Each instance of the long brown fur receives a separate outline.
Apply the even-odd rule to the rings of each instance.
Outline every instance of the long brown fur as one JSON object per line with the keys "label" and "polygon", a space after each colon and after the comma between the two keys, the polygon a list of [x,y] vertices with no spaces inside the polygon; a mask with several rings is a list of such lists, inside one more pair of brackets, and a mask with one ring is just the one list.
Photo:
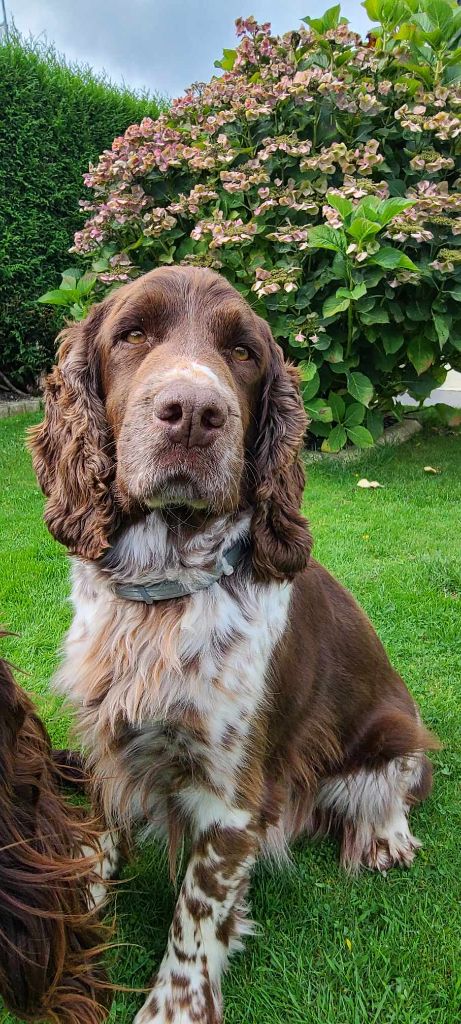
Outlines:
{"label": "long brown fur", "polygon": [[305,477],[301,454],[307,421],[300,393],[298,373],[294,367],[285,363],[281,351],[274,341],[267,323],[259,318],[259,324],[271,352],[272,359],[261,397],[261,410],[255,456],[258,482],[255,495],[255,510],[252,523],[253,563],[258,577],[265,580],[292,578],[306,568],[312,544],[307,521],[298,513],[305,482]]}
{"label": "long brown fur", "polygon": [[53,1024],[102,1024],[107,1015],[109,985],[101,963],[105,934],[94,911],[88,909],[88,890],[93,877],[94,857],[81,855],[82,847],[94,847],[95,837],[86,823],[83,810],[68,803],[58,791],[55,765],[52,759],[49,738],[28,697],[16,684],[8,664],[0,659],[0,994],[10,1011],[27,1021],[47,1021]]}
{"label": "long brown fur", "polygon": [[52,534],[71,551],[77,551],[87,557],[96,557],[107,544],[107,537],[116,522],[110,488],[112,483],[113,462],[110,437],[103,407],[98,392],[98,367],[91,355],[88,338],[102,318],[102,306],[91,314],[85,324],[77,324],[64,330],[60,337],[59,362],[47,379],[44,422],[31,430],[34,453],[34,467],[40,484],[48,499],[45,514],[45,520]]}

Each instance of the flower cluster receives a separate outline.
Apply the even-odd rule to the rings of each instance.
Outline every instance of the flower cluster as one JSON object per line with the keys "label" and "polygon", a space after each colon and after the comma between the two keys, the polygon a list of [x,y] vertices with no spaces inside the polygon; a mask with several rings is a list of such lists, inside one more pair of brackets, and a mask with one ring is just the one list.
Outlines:
{"label": "flower cluster", "polygon": [[297,325],[297,329],[295,335],[290,339],[293,347],[305,348],[310,343],[315,346],[321,342],[321,335],[326,333],[326,328],[322,325],[320,317],[315,313],[311,313],[306,316],[301,324]]}
{"label": "flower cluster", "polygon": [[169,204],[168,208],[168,212],[174,214],[190,214],[194,215],[198,213],[199,209],[208,203],[218,199],[218,192],[214,189],[203,184],[197,184],[191,190],[187,196],[181,193],[177,201]]}
{"label": "flower cluster", "polygon": [[297,280],[301,272],[301,267],[292,267],[269,271],[262,268],[258,268],[255,275],[256,279],[252,289],[259,297],[274,294],[282,289],[288,294],[296,291],[299,285]]}
{"label": "flower cluster", "polygon": [[403,215],[395,217],[386,235],[396,241],[403,242],[412,240],[419,244],[423,242],[432,242],[434,238],[434,229],[445,228],[445,235],[449,237],[461,233],[459,228],[461,211],[461,192],[449,191],[448,181],[442,181],[437,183],[424,179],[408,190],[408,196],[413,200],[413,204]]}
{"label": "flower cluster", "polygon": [[281,179],[276,178],[272,187],[263,187],[258,190],[260,201],[254,209],[254,216],[260,217],[272,208],[281,207],[310,214],[315,217],[319,211],[319,206],[312,198],[314,190],[311,185],[307,184],[297,188],[294,179],[288,179],[285,186]]}
{"label": "flower cluster", "polygon": [[345,174],[371,175],[374,168],[384,161],[384,156],[379,150],[379,142],[375,139],[370,139],[367,143],[360,145],[353,149],[348,149],[343,142],[335,143],[328,147],[322,147],[317,154],[301,161],[301,171],[307,171],[318,170],[327,175],[333,175],[337,167]]}
{"label": "flower cluster", "polygon": [[100,273],[100,280],[106,284],[112,284],[116,282],[120,283],[124,283],[136,276],[136,267],[132,264],[130,259],[126,253],[119,253],[109,259],[109,270]]}
{"label": "flower cluster", "polygon": [[247,192],[253,186],[267,183],[270,179],[266,171],[253,166],[249,168],[242,164],[238,170],[228,171],[221,171],[220,176],[223,188],[226,192],[233,193],[240,193]]}
{"label": "flower cluster", "polygon": [[461,263],[461,252],[459,249],[453,250],[443,248],[439,250],[437,259],[432,262],[431,266],[435,269],[439,270],[443,273],[450,273],[454,271],[456,263],[459,267]]}
{"label": "flower cluster", "polygon": [[208,245],[210,249],[220,248],[230,242],[234,245],[246,241],[250,241],[257,231],[257,225],[251,221],[244,223],[240,217],[233,220],[226,220],[222,211],[217,211],[212,219],[208,220],[199,221],[190,234],[192,239],[199,240],[206,236],[211,236]]}

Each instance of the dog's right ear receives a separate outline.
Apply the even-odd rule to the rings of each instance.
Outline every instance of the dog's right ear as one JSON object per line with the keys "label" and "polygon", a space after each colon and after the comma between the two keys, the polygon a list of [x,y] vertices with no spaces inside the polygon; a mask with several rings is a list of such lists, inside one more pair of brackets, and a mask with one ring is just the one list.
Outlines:
{"label": "dog's right ear", "polygon": [[52,535],[73,553],[92,560],[99,557],[107,546],[115,523],[115,509],[111,489],[114,472],[113,444],[100,391],[99,361],[95,344],[95,338],[107,312],[108,302],[103,302],[95,307],[86,319],[65,329],[60,336],[58,362],[45,381],[45,416],[42,423],[30,431],[29,444],[38,481],[46,497],[45,521]]}

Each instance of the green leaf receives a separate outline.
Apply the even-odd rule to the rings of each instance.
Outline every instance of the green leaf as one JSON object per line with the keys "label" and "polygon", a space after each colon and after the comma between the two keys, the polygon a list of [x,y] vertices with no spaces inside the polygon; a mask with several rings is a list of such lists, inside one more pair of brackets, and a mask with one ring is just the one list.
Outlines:
{"label": "green leaf", "polygon": [[430,297],[426,296],[423,290],[418,290],[412,289],[413,298],[407,301],[405,308],[406,317],[417,323],[428,323],[432,318],[430,302]]}
{"label": "green leaf", "polygon": [[443,76],[443,81],[445,85],[453,85],[458,84],[461,80],[461,63],[457,63],[450,66],[445,69]]}
{"label": "green leaf", "polygon": [[93,272],[88,272],[81,277],[78,282],[76,290],[77,294],[80,298],[90,293],[92,290],[97,279],[97,274]]}
{"label": "green leaf", "polygon": [[357,302],[357,311],[361,314],[364,312],[368,312],[375,306],[376,302],[376,297],[368,294]]}
{"label": "green leaf", "polygon": [[384,415],[375,409],[368,409],[366,416],[366,425],[372,436],[375,441],[382,436],[384,427]]}
{"label": "green leaf", "polygon": [[303,400],[306,402],[310,400],[316,396],[319,390],[320,386],[320,379],[317,371],[314,376],[310,381],[305,384],[301,386]]}
{"label": "green leaf", "polygon": [[39,297],[37,301],[43,304],[65,306],[69,305],[76,299],[75,291],[68,289],[58,289],[54,290],[51,290]]}
{"label": "green leaf", "polygon": [[327,298],[323,304],[322,317],[327,318],[332,317],[344,311],[349,307],[351,300],[350,298],[343,298],[336,295]]}
{"label": "green leaf", "polygon": [[233,69],[235,61],[237,57],[237,51],[234,49],[229,49],[223,48],[223,57],[220,61],[216,60],[213,65],[222,69],[226,71],[230,71]]}
{"label": "green leaf", "polygon": [[381,225],[384,226],[388,224],[392,219],[414,205],[414,201],[399,197],[394,197],[388,199],[382,200],[379,205],[378,210]]}
{"label": "green leaf", "polygon": [[411,259],[397,249],[391,246],[383,247],[369,259],[369,262],[388,269],[394,269],[399,268],[406,269],[418,272],[418,268]]}
{"label": "green leaf", "polygon": [[417,273],[423,273],[422,269],[415,264],[406,254],[401,254],[401,257],[399,265],[399,269],[407,269]]}
{"label": "green leaf", "polygon": [[61,275],[63,279],[69,277],[74,278],[76,282],[82,274],[81,268],[77,267],[70,267],[62,271]]}
{"label": "green leaf", "polygon": [[352,356],[347,359],[335,364],[336,363],[331,363],[330,366],[331,371],[338,375],[345,375],[347,376],[353,366],[357,365],[359,360],[357,356]]}
{"label": "green leaf", "polygon": [[417,377],[412,381],[407,380],[407,388],[409,395],[417,400],[415,401],[421,401],[428,397],[434,388],[439,386],[439,382],[435,380],[434,376],[430,373],[424,373],[419,377]]}
{"label": "green leaf", "polygon": [[433,321],[441,348],[442,348],[448,340],[450,336],[452,321],[452,317],[448,315],[433,314]]}
{"label": "green leaf", "polygon": [[370,195],[363,197],[355,208],[352,218],[353,221],[359,218],[364,218],[376,223],[380,223],[378,211],[381,201],[377,196]]}
{"label": "green leaf", "polygon": [[310,382],[314,377],[317,372],[317,368],[314,362],[310,361],[306,361],[302,360],[304,361],[300,361],[297,368],[301,378],[302,382]]}
{"label": "green leaf", "polygon": [[324,422],[332,422],[332,411],[329,405],[325,403],[325,401],[319,398],[308,401],[305,404],[305,408],[307,413],[312,419]]}
{"label": "green leaf", "polygon": [[334,339],[325,355],[325,360],[331,364],[339,363],[343,361],[344,357],[343,345],[339,342]]}
{"label": "green leaf", "polygon": [[430,0],[430,2],[423,5],[423,12],[414,15],[413,21],[420,25],[425,33],[432,33],[433,29],[437,30],[437,37],[450,39],[459,26],[459,12],[455,12],[453,4],[444,0]]}
{"label": "green leaf", "polygon": [[344,416],[346,407],[343,398],[338,394],[334,392],[330,392],[328,396],[328,403],[332,411],[334,421],[341,422]]}
{"label": "green leaf", "polygon": [[366,406],[368,406],[373,396],[374,392],[373,384],[367,376],[359,372],[352,372],[348,374],[347,383],[347,388],[349,393],[359,402]]}
{"label": "green leaf", "polygon": [[418,375],[424,373],[432,364],[434,360],[434,352],[431,343],[421,335],[412,338],[409,343],[407,349],[408,356]]}
{"label": "green leaf", "polygon": [[381,0],[364,0],[362,5],[365,9],[369,17],[372,22],[380,22],[381,18],[381,7],[382,5]]}
{"label": "green leaf", "polygon": [[315,421],[311,419],[309,425],[308,429],[310,434],[317,437],[327,437],[331,429],[330,424],[328,423],[323,423],[319,421]]}
{"label": "green leaf", "polygon": [[74,291],[77,285],[78,276],[80,272],[67,271],[62,274],[62,280],[60,286],[60,290],[67,291]]}
{"label": "green leaf", "polygon": [[324,225],[320,225],[312,228],[308,231],[308,247],[313,248],[328,249],[337,252],[345,251],[347,247],[347,240],[344,232],[340,229],[335,229]]}
{"label": "green leaf", "polygon": [[318,351],[324,351],[328,349],[331,343],[331,339],[329,335],[325,332],[321,332],[318,336],[318,340],[316,342],[312,342],[314,349]]}
{"label": "green leaf", "polygon": [[366,409],[362,403],[356,402],[349,404],[346,410],[346,414],[344,418],[344,423],[346,427],[354,427],[362,423],[365,415]]}
{"label": "green leaf", "polygon": [[[392,178],[387,180],[388,186],[392,197],[396,196],[405,197],[406,187],[406,182],[398,178]],[[420,82],[414,79],[414,85],[415,89],[420,88]],[[408,79],[406,79],[405,84],[407,87]]]}
{"label": "green leaf", "polygon": [[376,306],[368,312],[369,311],[360,312],[360,320],[364,325],[385,324],[389,323],[389,315],[386,309]]}
{"label": "green leaf", "polygon": [[92,261],[92,268],[95,272],[100,273],[108,270],[109,265],[109,261],[104,258],[100,258]]}
{"label": "green leaf", "polygon": [[349,298],[352,300],[358,300],[366,294],[367,290],[365,283],[360,283],[352,289],[341,287],[337,289],[336,294],[337,298]]}
{"label": "green leaf", "polygon": [[84,319],[88,313],[88,309],[87,305],[77,302],[71,305],[69,309],[69,313],[74,321],[80,321]]}
{"label": "green leaf", "polygon": [[330,206],[337,210],[344,219],[354,210],[352,201],[343,196],[331,192],[326,194],[326,199]]}
{"label": "green leaf", "polygon": [[372,221],[366,218],[359,217],[346,228],[348,234],[353,237],[356,241],[361,242],[376,235],[380,230],[380,224]]}
{"label": "green leaf", "polygon": [[321,451],[329,453],[335,453],[342,449],[346,443],[347,439],[346,429],[341,424],[337,424],[330,432],[327,438],[323,442],[321,446]]}
{"label": "green leaf", "polygon": [[340,280],[344,280],[347,275],[347,258],[345,255],[345,248],[343,253],[343,251],[336,253],[333,259],[330,272],[335,279]]}
{"label": "green leaf", "polygon": [[388,269],[396,269],[400,264],[400,260],[402,255],[400,251],[390,246],[384,246],[369,258],[369,262]]}
{"label": "green leaf", "polygon": [[393,354],[401,348],[404,342],[404,338],[402,334],[396,330],[392,325],[387,327],[383,327],[381,333],[381,338],[384,350],[387,356]]}
{"label": "green leaf", "polygon": [[368,429],[362,426],[355,426],[351,428],[347,427],[347,435],[354,445],[361,448],[366,448],[374,445],[374,440]]}
{"label": "green leaf", "polygon": [[328,9],[321,18],[312,18],[308,16],[301,19],[303,22],[307,23],[314,32],[324,35],[326,31],[331,30],[336,28],[340,22],[340,3]]}

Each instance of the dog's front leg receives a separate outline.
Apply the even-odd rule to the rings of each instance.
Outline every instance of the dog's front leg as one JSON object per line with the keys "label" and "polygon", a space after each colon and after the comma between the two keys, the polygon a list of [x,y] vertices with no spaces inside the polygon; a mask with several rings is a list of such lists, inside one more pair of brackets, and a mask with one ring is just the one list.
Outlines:
{"label": "dog's front leg", "polygon": [[167,949],[155,979],[153,990],[135,1020],[135,1024],[218,1024],[222,1020],[221,997],[221,978],[229,953],[239,946],[241,936],[250,931],[250,926],[245,917],[245,896],[251,871],[260,843],[260,830],[254,813],[241,808],[228,806],[216,797],[208,795],[207,826],[197,827],[190,860],[180,892],[169,934]]}

